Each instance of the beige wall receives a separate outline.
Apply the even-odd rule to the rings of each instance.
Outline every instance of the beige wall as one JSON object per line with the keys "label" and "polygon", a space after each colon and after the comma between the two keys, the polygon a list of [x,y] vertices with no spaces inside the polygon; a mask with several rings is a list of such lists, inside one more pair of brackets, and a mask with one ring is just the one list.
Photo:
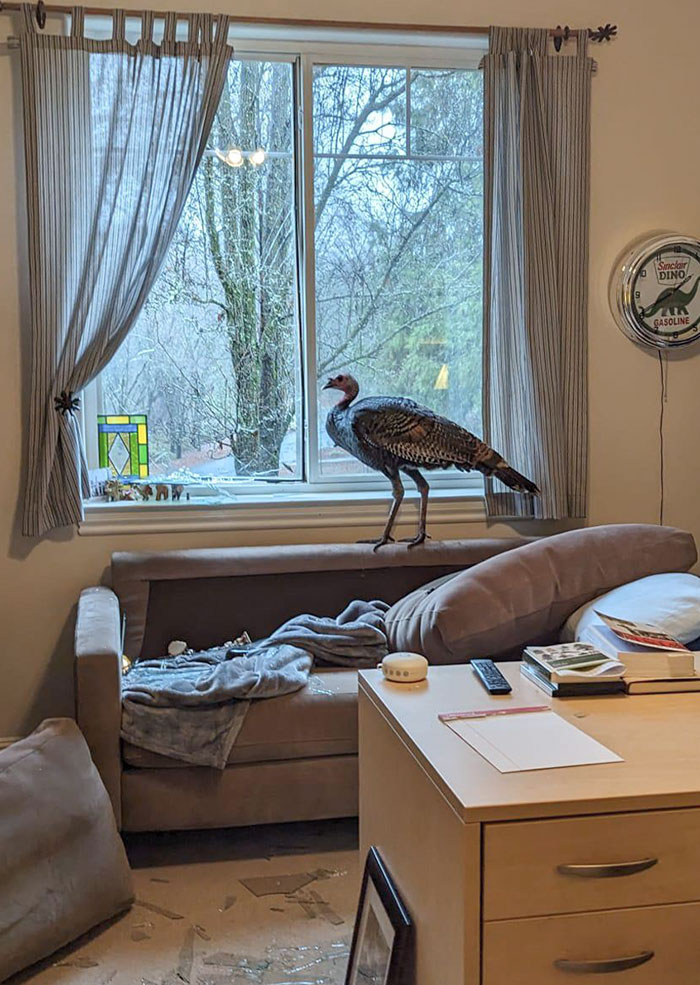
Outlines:
{"label": "beige wall", "polygon": [[[583,25],[618,22],[620,38],[595,53],[600,67],[593,83],[593,141],[590,274],[591,522],[657,521],[659,494],[658,442],[659,370],[656,358],[637,349],[613,325],[607,303],[607,282],[615,256],[630,240],[647,231],[666,228],[700,236],[700,193],[698,189],[700,130],[695,102],[700,7],[696,0],[671,0],[664,8],[648,0],[532,0],[527,4],[513,0],[435,0],[429,5],[418,0],[359,0],[351,6],[341,0],[297,0],[293,7],[283,0],[241,0],[231,7],[236,13],[424,23]],[[17,54],[1,53],[0,62],[0,226],[0,363],[3,375],[0,486],[0,736],[22,734],[47,715],[70,713],[72,706],[71,632],[74,603],[81,588],[99,581],[114,549],[156,549],[248,543],[319,541],[338,537],[332,530],[274,532],[105,537],[79,537],[67,532],[35,545],[17,536],[15,519],[22,421],[20,382],[20,330],[25,249],[21,200],[21,156],[12,138],[17,118]],[[666,521],[700,533],[698,419],[700,415],[700,355],[676,360],[670,365],[666,436]],[[487,528],[472,524],[457,528],[440,528],[440,536],[483,536]],[[12,31],[8,17],[1,16],[0,38]],[[227,9],[225,2],[206,0],[206,9]],[[355,528],[337,535],[350,541],[362,533]]]}

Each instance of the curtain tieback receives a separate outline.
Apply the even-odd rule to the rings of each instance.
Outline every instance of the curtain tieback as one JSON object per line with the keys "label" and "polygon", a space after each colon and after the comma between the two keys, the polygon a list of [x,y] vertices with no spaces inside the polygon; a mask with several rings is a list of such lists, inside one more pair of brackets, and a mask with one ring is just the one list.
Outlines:
{"label": "curtain tieback", "polygon": [[59,397],[54,397],[55,410],[63,415],[72,414],[80,408],[80,398],[74,395],[72,391],[68,391],[62,390]]}

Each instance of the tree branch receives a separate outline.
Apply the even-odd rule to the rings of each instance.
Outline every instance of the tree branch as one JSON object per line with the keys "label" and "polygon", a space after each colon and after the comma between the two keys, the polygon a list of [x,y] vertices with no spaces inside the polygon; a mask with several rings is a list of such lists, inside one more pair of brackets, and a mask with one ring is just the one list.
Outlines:
{"label": "tree branch", "polygon": [[378,99],[378,94],[368,102],[357,117],[344,142],[340,155],[334,163],[323,191],[317,201],[315,213],[316,224],[317,224],[326,206],[331,193],[335,186],[336,181],[344,163],[344,156],[348,153],[352,145],[361,132],[364,124],[371,114],[386,108],[390,103],[405,91],[406,87],[405,80],[401,85],[396,87],[383,99]]}

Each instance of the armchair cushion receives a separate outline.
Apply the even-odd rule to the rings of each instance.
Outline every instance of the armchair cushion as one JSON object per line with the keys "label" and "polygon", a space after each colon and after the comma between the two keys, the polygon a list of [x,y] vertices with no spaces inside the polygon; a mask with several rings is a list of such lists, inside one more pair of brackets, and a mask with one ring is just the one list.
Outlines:
{"label": "armchair cushion", "polygon": [[133,900],[131,874],[108,797],[82,736],[74,722],[67,719],[46,720],[35,732],[0,753],[0,975],[0,981],[58,949],[101,922],[128,907]]}

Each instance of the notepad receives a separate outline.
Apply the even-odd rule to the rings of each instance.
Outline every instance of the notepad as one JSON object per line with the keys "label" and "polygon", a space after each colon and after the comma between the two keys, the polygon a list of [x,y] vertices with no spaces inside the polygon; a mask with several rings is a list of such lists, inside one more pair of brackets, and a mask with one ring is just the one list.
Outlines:
{"label": "notepad", "polygon": [[622,762],[622,758],[550,709],[537,714],[517,714],[488,717],[474,720],[449,720],[444,723],[502,773],[506,773],[607,763]]}

